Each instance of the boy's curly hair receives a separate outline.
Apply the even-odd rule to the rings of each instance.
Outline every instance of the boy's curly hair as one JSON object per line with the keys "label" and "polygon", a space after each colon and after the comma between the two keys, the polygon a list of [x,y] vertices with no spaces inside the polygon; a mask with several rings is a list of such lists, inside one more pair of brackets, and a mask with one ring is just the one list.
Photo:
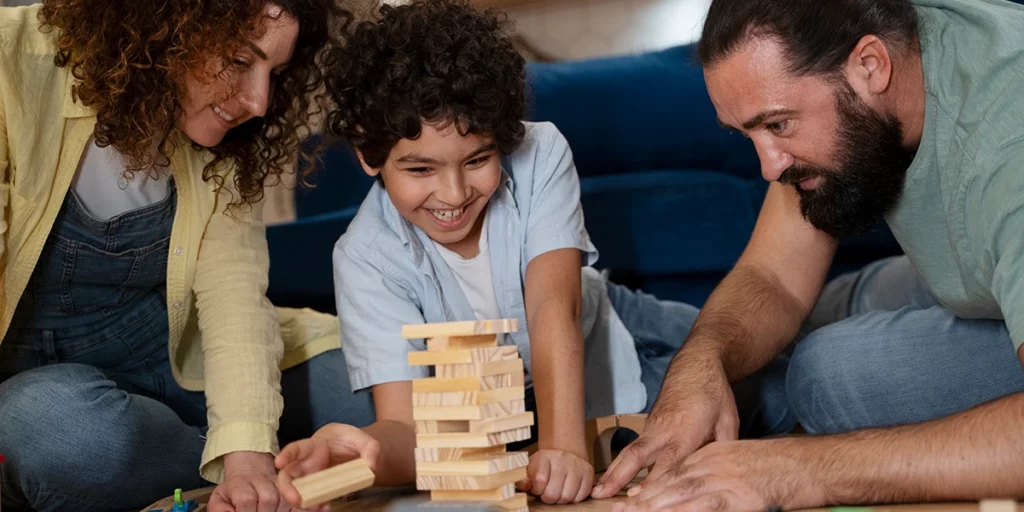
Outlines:
{"label": "boy's curly hair", "polygon": [[[264,118],[256,118],[231,130],[219,145],[208,149],[214,156],[203,172],[203,179],[223,187],[225,176],[220,170],[235,167],[234,183],[241,197],[234,199],[233,206],[255,203],[263,198],[263,186],[268,177],[280,177],[295,154],[319,98],[314,94],[323,87],[323,56],[334,41],[332,31],[345,29],[353,16],[333,0],[176,0],[172,1],[122,0],[44,0],[39,15],[42,31],[56,30],[56,66],[69,67],[77,82],[73,90],[76,100],[98,112],[94,138],[100,146],[112,146],[127,158],[126,173],[148,172],[156,165],[167,165],[172,148],[167,142],[182,111],[181,102],[185,95],[183,78],[189,73],[203,73],[211,59],[222,59],[224,66],[231,66],[231,55],[264,29],[264,7],[272,1],[299,21],[299,34],[292,60],[276,82]],[[150,151],[157,145],[161,161],[156,162]]]}
{"label": "boy's curly hair", "polygon": [[377,21],[359,23],[344,47],[332,50],[328,63],[327,90],[334,100],[336,109],[328,115],[328,130],[334,136],[346,138],[360,151],[369,167],[381,167],[398,140],[419,138],[423,122],[444,126],[453,122],[461,134],[492,134],[500,151],[507,154],[515,150],[525,137],[525,129],[521,122],[526,110],[525,83],[525,61],[506,36],[507,18],[497,10],[477,11],[464,0],[424,0],[401,6],[382,6]]}

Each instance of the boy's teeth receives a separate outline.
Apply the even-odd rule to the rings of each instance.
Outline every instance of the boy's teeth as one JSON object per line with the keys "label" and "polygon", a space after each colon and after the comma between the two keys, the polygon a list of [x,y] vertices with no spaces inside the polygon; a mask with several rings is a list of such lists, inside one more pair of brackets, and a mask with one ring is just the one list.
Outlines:
{"label": "boy's teeth", "polygon": [[464,211],[464,208],[457,210],[429,210],[434,216],[444,221],[450,221],[461,216]]}

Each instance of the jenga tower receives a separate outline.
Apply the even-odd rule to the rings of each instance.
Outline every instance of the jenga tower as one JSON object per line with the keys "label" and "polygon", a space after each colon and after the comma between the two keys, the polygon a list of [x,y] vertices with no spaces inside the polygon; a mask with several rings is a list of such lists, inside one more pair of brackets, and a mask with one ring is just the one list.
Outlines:
{"label": "jenga tower", "polygon": [[526,478],[529,460],[527,452],[506,452],[505,444],[530,439],[534,416],[525,409],[524,367],[516,346],[497,346],[497,335],[518,331],[517,319],[411,325],[403,326],[403,337],[407,339],[426,338],[428,351],[409,353],[410,366],[435,366],[435,377],[413,380],[413,413],[416,424],[416,459],[417,489],[431,491],[431,501],[485,502],[494,507],[512,511],[528,511],[526,494],[515,493],[515,482]]}

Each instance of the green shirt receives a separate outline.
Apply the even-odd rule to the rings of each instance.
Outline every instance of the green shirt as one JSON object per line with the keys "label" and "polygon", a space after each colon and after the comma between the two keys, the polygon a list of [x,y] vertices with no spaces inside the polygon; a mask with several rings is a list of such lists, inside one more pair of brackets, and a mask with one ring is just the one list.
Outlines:
{"label": "green shirt", "polygon": [[914,0],[919,17],[926,100],[925,123],[920,147],[908,173],[901,200],[885,219],[902,247],[939,302],[962,318],[1004,319],[1016,349],[1024,342],[1024,7],[1002,0]]}

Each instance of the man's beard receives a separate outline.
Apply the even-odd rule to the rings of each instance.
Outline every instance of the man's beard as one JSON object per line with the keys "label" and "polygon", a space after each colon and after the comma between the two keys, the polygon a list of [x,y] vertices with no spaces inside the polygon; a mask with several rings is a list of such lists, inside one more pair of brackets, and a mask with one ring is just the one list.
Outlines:
{"label": "man's beard", "polygon": [[[794,166],[785,171],[779,179],[780,183],[794,185],[801,198],[801,213],[812,225],[836,239],[864,232],[876,225],[897,203],[901,194],[907,170],[914,158],[914,152],[902,147],[903,132],[900,122],[891,114],[879,114],[864,104],[846,82],[835,94],[839,128],[834,159],[837,168],[809,166]],[[805,191],[797,186],[801,181],[818,176],[823,178],[817,188]]]}

